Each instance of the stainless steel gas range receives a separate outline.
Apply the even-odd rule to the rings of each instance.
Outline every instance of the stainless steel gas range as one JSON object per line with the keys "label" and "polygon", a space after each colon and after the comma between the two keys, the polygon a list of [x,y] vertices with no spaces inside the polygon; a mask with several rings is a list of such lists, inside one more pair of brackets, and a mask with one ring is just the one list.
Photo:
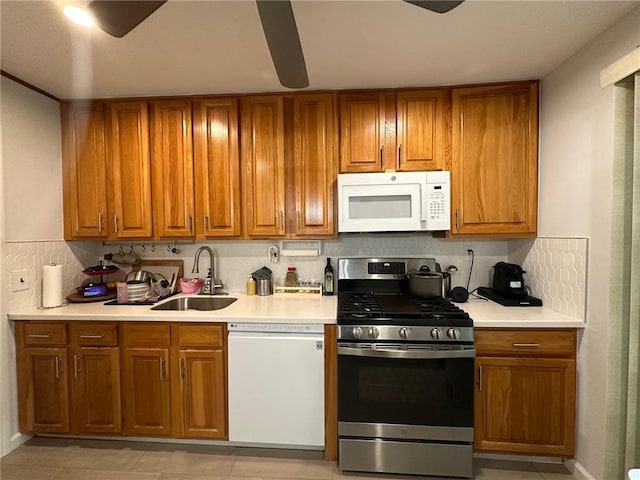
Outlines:
{"label": "stainless steel gas range", "polygon": [[435,260],[426,258],[341,258],[338,263],[338,415],[339,465],[341,470],[371,472],[461,477],[472,477],[474,368],[473,321],[465,312],[443,298],[420,298],[408,294],[407,272],[435,268]]}

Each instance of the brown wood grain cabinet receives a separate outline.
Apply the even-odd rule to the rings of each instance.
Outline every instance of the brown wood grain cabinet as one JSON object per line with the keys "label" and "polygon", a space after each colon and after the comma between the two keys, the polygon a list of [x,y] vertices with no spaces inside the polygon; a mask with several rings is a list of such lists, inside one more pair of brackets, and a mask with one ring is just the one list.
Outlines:
{"label": "brown wood grain cabinet", "polygon": [[195,234],[194,215],[194,167],[192,121],[192,111],[191,100],[175,100],[155,101],[151,102],[151,138],[152,150],[151,155],[154,226],[156,238],[193,238]]}
{"label": "brown wood grain cabinet", "polygon": [[522,83],[472,87],[452,89],[452,163],[451,167],[452,211],[452,235],[468,235],[502,237],[535,236],[537,229],[537,177],[538,113],[538,82],[523,82]]}
{"label": "brown wood grain cabinet", "polygon": [[337,230],[335,225],[337,164],[337,144],[336,139],[337,129],[334,105],[335,101],[333,94],[306,94],[293,97],[293,124],[291,130],[293,134],[293,174],[288,177],[290,187],[287,191],[295,193],[294,206],[287,209],[288,224],[295,224],[290,233],[296,237],[312,237],[335,236]]}
{"label": "brown wood grain cabinet", "polygon": [[340,171],[356,173],[363,172],[434,170],[444,169],[449,140],[447,122],[449,102],[449,89],[420,89],[377,92],[350,92],[340,94]]}
{"label": "brown wood grain cabinet", "polygon": [[117,324],[89,323],[81,322],[70,324],[72,376],[71,383],[72,433],[101,433],[118,434],[122,433],[122,408],[120,354],[118,342]]}
{"label": "brown wood grain cabinet", "polygon": [[151,238],[153,234],[152,202],[151,193],[151,171],[149,141],[149,107],[147,102],[114,101],[107,104],[108,129],[107,168],[111,195],[110,199],[109,238],[116,240],[134,238]]}
{"label": "brown wood grain cabinet", "polygon": [[267,96],[243,97],[241,119],[243,179],[242,184],[243,190],[245,231],[248,237],[280,237],[286,234],[285,217],[285,163],[284,140],[284,96],[271,95]]}
{"label": "brown wood grain cabinet", "polygon": [[173,335],[176,340],[174,353],[177,365],[177,380],[174,384],[175,413],[174,424],[181,437],[192,438],[227,439],[226,393],[227,389],[225,349],[226,335],[226,325],[219,325],[173,325]]}
{"label": "brown wood grain cabinet", "polygon": [[66,239],[99,238],[106,238],[108,234],[107,227],[108,204],[107,198],[106,155],[104,109],[104,102],[61,103],[63,181],[64,215],[64,234]]}
{"label": "brown wood grain cabinet", "polygon": [[476,365],[475,416],[474,447],[476,451],[543,455],[572,456],[574,452],[576,368],[576,331],[571,329],[551,329],[547,330],[531,329],[475,329],[475,340],[477,352]]}
{"label": "brown wood grain cabinet", "polygon": [[238,109],[238,99],[231,97],[213,97],[194,100],[194,114],[193,118],[195,155],[196,231],[198,239],[219,238],[239,238],[242,233],[240,189],[240,157],[238,124],[239,120]]}

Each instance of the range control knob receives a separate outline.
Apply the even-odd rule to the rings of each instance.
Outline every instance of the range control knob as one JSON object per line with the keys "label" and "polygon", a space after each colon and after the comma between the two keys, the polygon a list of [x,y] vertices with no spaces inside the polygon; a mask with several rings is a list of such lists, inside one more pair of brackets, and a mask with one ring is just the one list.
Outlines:
{"label": "range control knob", "polygon": [[408,332],[407,328],[403,327],[399,329],[399,336],[404,339],[407,339],[408,337]]}
{"label": "range control knob", "polygon": [[354,327],[352,330],[352,334],[354,338],[359,339],[362,337],[363,332],[361,327]]}
{"label": "range control knob", "polygon": [[430,332],[431,337],[436,340],[440,340],[442,336],[442,333],[440,329],[438,328],[433,328]]}
{"label": "range control knob", "polygon": [[460,338],[460,330],[456,328],[448,328],[447,331],[447,335],[450,339],[454,339],[456,340]]}
{"label": "range control knob", "polygon": [[376,339],[374,338],[378,338],[379,334],[379,332],[377,328],[373,327],[371,327],[368,332],[370,337]]}

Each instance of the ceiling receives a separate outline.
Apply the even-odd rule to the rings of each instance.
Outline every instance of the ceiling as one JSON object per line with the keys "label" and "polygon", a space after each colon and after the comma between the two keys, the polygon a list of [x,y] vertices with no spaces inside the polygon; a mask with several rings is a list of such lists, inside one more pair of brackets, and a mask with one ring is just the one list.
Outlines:
{"label": "ceiling", "polygon": [[[640,5],[640,0],[623,1],[611,0],[494,1],[468,0],[447,14],[436,14],[399,0],[356,1],[294,0],[292,4],[306,61],[310,84],[307,90],[449,85],[542,78],[593,38]],[[97,30],[71,24],[61,13],[61,1],[0,0],[0,53],[2,70],[62,99],[187,94],[272,92],[286,91],[278,82],[260,24],[255,2],[248,0],[224,1],[192,1],[170,0],[126,36],[118,39]]]}

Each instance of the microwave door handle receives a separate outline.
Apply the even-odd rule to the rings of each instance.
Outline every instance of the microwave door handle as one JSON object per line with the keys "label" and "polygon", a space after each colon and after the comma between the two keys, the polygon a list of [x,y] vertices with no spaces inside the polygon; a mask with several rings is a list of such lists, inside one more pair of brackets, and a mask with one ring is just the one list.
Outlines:
{"label": "microwave door handle", "polygon": [[460,358],[475,358],[476,351],[474,348],[458,350],[390,350],[340,346],[338,349],[338,355],[344,355],[370,357],[383,358],[399,358],[422,359]]}
{"label": "microwave door handle", "polygon": [[420,203],[421,221],[428,222],[428,211],[429,207],[428,202],[429,195],[428,188],[429,188],[428,184],[420,184]]}

